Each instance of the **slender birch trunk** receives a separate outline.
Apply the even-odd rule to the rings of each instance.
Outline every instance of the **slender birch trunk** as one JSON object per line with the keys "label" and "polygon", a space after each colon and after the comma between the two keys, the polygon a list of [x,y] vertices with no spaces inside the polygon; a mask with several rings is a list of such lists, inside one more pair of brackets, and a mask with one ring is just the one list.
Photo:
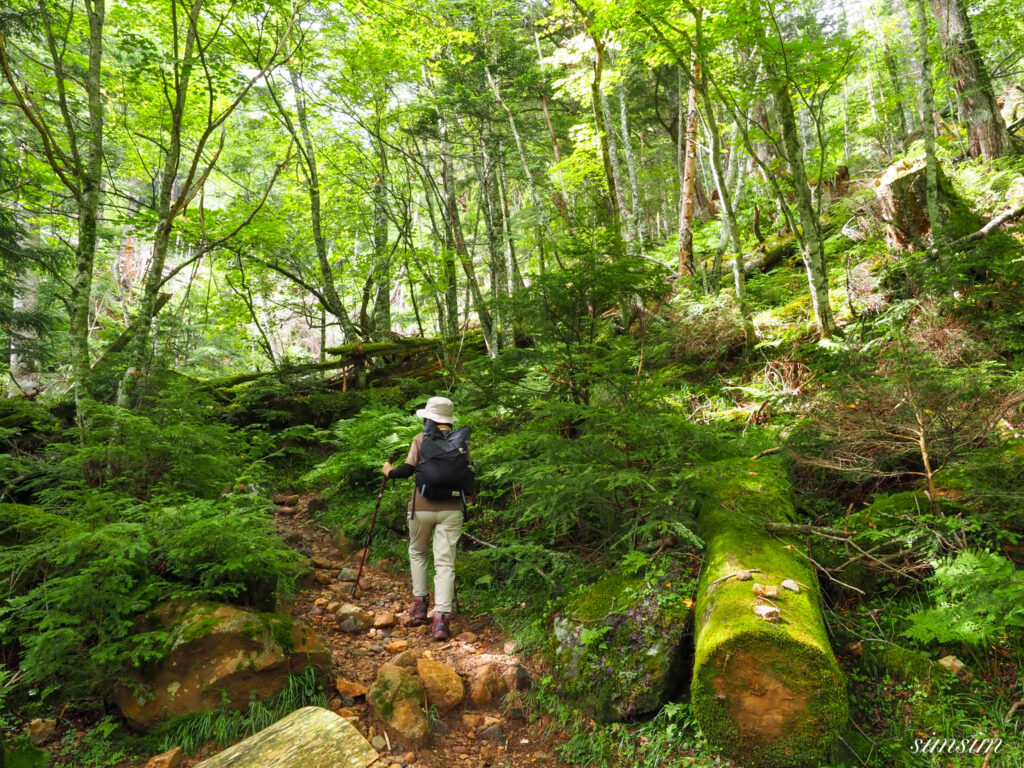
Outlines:
{"label": "slender birch trunk", "polygon": [[829,303],[827,274],[818,213],[813,203],[804,160],[802,144],[791,99],[788,82],[780,79],[774,91],[776,112],[779,120],[786,157],[792,174],[798,214],[803,232],[804,260],[816,322],[823,338],[829,338],[837,331]]}
{"label": "slender birch trunk", "polygon": [[938,179],[939,169],[935,146],[935,110],[932,62],[929,46],[928,21],[924,0],[915,0],[918,31],[918,51],[922,75],[921,80],[921,90],[923,129],[926,164],[926,207],[930,225],[933,247],[938,246],[942,239],[944,224],[938,200]]}

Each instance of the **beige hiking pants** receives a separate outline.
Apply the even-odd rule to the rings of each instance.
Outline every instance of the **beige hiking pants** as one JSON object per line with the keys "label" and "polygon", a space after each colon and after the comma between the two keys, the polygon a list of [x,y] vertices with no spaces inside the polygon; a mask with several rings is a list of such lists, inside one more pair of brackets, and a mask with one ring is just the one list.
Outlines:
{"label": "beige hiking pants", "polygon": [[463,513],[461,509],[435,510],[422,510],[417,507],[414,518],[409,521],[409,554],[414,596],[424,596],[430,593],[428,582],[428,563],[432,536],[432,543],[435,573],[434,584],[434,610],[438,612],[451,613],[454,593],[456,548],[463,524]]}

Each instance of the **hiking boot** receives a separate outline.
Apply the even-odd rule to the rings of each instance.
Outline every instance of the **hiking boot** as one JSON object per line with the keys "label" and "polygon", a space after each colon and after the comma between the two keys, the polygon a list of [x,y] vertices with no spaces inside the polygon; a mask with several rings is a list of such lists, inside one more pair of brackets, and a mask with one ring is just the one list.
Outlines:
{"label": "hiking boot", "polygon": [[450,613],[445,613],[434,611],[431,634],[434,640],[441,641],[449,639],[450,635],[450,629],[449,625]]}
{"label": "hiking boot", "polygon": [[428,610],[430,598],[427,594],[426,596],[415,596],[409,610],[409,615],[416,624],[421,624],[426,623],[428,616]]}

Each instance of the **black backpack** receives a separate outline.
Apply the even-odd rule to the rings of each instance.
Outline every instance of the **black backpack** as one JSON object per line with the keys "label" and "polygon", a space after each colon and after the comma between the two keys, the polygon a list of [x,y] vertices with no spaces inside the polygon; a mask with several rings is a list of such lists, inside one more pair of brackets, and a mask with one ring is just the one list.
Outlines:
{"label": "black backpack", "polygon": [[421,495],[432,500],[446,500],[472,493],[475,479],[473,470],[470,465],[468,447],[471,427],[467,426],[444,433],[432,420],[426,420],[421,446],[419,462],[416,467],[416,485]]}

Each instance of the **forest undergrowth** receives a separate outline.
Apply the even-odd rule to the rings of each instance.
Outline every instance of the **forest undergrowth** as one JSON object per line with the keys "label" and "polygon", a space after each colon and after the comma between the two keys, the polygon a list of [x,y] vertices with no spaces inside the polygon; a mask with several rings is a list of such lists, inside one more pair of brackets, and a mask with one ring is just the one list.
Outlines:
{"label": "forest undergrowth", "polygon": [[[747,349],[742,319],[725,293],[706,297],[692,277],[667,283],[664,271],[639,258],[605,259],[578,242],[565,244],[566,269],[541,275],[506,300],[520,338],[495,358],[472,354],[425,377],[395,377],[369,389],[336,389],[328,376],[286,381],[270,377],[219,390],[168,369],[138,409],[95,402],[87,410],[88,431],[72,421],[68,401],[0,400],[0,569],[5,591],[0,617],[3,653],[2,724],[13,746],[28,750],[22,722],[56,713],[72,724],[67,749],[50,752],[54,765],[113,765],[158,743],[128,734],[111,707],[110,694],[131,665],[148,660],[166,637],[137,631],[137,618],[168,599],[211,599],[268,610],[294,593],[300,557],[273,535],[267,514],[274,489],[299,486],[324,495],[318,522],[358,542],[367,534],[381,463],[399,459],[421,425],[412,413],[430,394],[450,393],[463,423],[471,424],[480,487],[457,563],[464,610],[490,613],[523,651],[540,653],[550,636],[550,612],[612,567],[645,575],[667,552],[699,562],[703,547],[696,519],[699,472],[713,460],[781,453],[793,479],[804,538],[819,573],[832,645],[850,682],[851,716],[829,766],[971,766],[977,758],[916,754],[914,741],[931,736],[1002,739],[999,765],[1024,765],[1021,737],[1024,601],[1021,484],[1024,479],[1024,270],[1020,235],[997,235],[950,257],[942,271],[928,254],[893,255],[873,231],[856,242],[838,231],[826,241],[833,304],[842,335],[821,341],[800,264],[792,261],[748,280],[748,297],[759,342]],[[531,692],[535,707],[570,735],[561,756],[579,766],[708,766],[724,764],[706,746],[684,693],[643,722],[600,724],[560,699],[548,675]],[[371,558],[404,562],[404,488],[390,484]],[[956,180],[980,207],[1004,179],[970,165]],[[717,225],[697,236],[713,242]]]}

